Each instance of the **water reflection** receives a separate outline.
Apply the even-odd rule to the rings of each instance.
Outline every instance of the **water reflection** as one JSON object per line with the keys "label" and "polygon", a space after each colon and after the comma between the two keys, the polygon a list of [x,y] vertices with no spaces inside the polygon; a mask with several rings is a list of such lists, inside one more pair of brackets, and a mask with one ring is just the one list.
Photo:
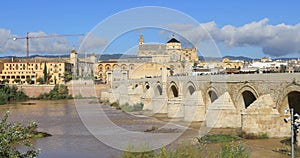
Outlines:
{"label": "water reflection", "polygon": [[111,148],[102,143],[88,132],[84,125],[82,123],[77,113],[73,100],[64,100],[60,101],[30,101],[36,103],[35,105],[21,105],[21,103],[17,103],[6,105],[0,106],[0,110],[1,114],[2,114],[9,110],[10,112],[10,116],[9,121],[17,121],[25,123],[32,120],[36,121],[38,124],[38,131],[50,133],[53,136],[34,140],[33,142],[36,147],[42,149],[39,157],[44,158],[62,157],[66,158],[81,157],[92,157],[90,158],[99,157],[118,157],[121,152],[117,150]]}

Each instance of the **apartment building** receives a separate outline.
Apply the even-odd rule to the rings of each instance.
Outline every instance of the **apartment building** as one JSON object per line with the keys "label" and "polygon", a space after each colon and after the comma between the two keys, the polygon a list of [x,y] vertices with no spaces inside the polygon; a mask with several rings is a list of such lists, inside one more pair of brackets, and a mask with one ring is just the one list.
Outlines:
{"label": "apartment building", "polygon": [[71,63],[56,61],[39,61],[41,62],[34,61],[24,62],[26,61],[20,62],[16,62],[13,61],[9,62],[4,62],[0,63],[0,81],[3,85],[3,83],[12,84],[39,84],[38,79],[40,78],[44,79],[44,69],[48,70],[47,71],[46,76],[47,74],[46,80],[47,84],[61,84],[65,83],[65,74],[69,73],[70,75],[71,73],[72,67]]}

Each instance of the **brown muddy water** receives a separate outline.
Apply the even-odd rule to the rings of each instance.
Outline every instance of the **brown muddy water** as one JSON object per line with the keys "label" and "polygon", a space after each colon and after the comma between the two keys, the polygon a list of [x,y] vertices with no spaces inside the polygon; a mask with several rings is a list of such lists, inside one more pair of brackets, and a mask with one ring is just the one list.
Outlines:
{"label": "brown muddy water", "polygon": [[[121,157],[122,151],[107,145],[95,137],[90,132],[85,126],[77,111],[78,107],[76,108],[74,100],[46,101],[33,100],[26,103],[33,103],[31,104],[17,103],[0,106],[0,115],[2,116],[6,111],[10,111],[10,116],[9,121],[27,122],[33,120],[37,122],[38,126],[38,131],[43,132],[47,132],[53,136],[32,140],[35,147],[41,149],[41,152],[38,157],[41,158],[51,158],[55,157],[72,158],[76,157],[85,158],[108,158]],[[110,106],[96,104],[92,106],[100,106],[109,119],[120,127],[132,131],[167,133],[174,133],[174,134],[182,132],[182,128],[159,128],[166,124],[166,122],[173,122],[177,123],[181,126],[185,126],[185,123],[177,120],[163,119],[155,117],[144,117],[140,115],[137,117],[111,108]],[[280,139],[267,139],[263,140],[245,140],[244,142],[251,152],[250,157],[261,157],[284,158],[289,156],[277,153],[272,151],[273,149],[283,147],[280,143]],[[199,133],[200,124],[190,124],[190,128],[184,131],[180,138],[173,142],[169,147],[175,146],[181,142],[195,140]],[[108,135],[119,136],[118,132],[113,129],[108,131]],[[87,104],[96,101],[90,100],[82,100]],[[92,123],[99,123],[104,126],[99,119]],[[160,141],[159,139],[155,141]]]}

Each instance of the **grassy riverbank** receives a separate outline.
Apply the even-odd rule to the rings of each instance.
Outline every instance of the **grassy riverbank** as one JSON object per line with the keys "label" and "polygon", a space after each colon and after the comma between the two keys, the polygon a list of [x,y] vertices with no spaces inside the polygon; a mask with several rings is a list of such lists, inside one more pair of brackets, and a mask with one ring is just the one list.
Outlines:
{"label": "grassy riverbank", "polygon": [[[179,145],[174,149],[166,149],[165,147],[161,148],[157,151],[133,152],[127,151],[122,154],[123,158],[151,158],[155,157],[160,158],[187,158],[185,157],[192,158],[210,157],[223,158],[248,158],[250,154],[249,150],[245,146],[239,137],[233,136],[231,135],[217,134],[215,135],[206,135],[200,138],[197,138],[198,143],[191,145]],[[214,149],[207,147],[212,144],[215,144]]]}

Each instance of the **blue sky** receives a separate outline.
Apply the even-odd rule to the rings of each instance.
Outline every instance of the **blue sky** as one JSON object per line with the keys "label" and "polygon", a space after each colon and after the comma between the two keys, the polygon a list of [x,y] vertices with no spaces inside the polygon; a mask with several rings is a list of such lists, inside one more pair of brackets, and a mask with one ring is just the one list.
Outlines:
{"label": "blue sky", "polygon": [[[170,0],[149,1],[143,0],[130,0],[126,1],[122,0],[100,1],[70,1],[48,0],[43,1],[35,0],[18,1],[16,0],[5,0],[1,2],[0,27],[0,56],[11,55],[21,55],[25,50],[25,42],[20,40],[14,43],[9,41],[11,37],[22,37],[26,35],[26,32],[32,32],[31,35],[35,36],[59,34],[74,34],[81,33],[85,34],[92,30],[99,23],[105,19],[121,11],[132,8],[144,6],[158,6],[165,7],[177,10],[186,14],[208,27],[208,30],[212,30],[212,35],[215,40],[222,55],[231,55],[238,56],[242,55],[255,58],[264,56],[279,57],[298,57],[300,50],[299,44],[300,40],[298,36],[300,29],[299,29],[300,2],[296,0],[282,1],[267,0],[235,1],[231,0],[225,1],[209,0],[211,1],[192,0],[188,1]],[[79,37],[68,37],[60,39],[52,39],[48,45],[49,41],[31,41],[31,54],[43,53],[56,54],[64,53],[74,45],[77,49],[79,46],[78,41]],[[162,43],[165,38],[157,38],[162,34],[157,32],[157,35],[144,34],[147,43],[147,36],[150,42],[155,42]],[[112,53],[126,51],[121,47],[112,49]],[[277,36],[281,39],[270,39],[270,36]],[[251,29],[257,32],[251,33],[253,37],[248,34]],[[234,37],[228,37],[228,34],[234,34]],[[57,45],[58,50],[51,49]],[[132,43],[128,42],[128,44],[131,48]],[[257,30],[261,29],[261,35]],[[131,37],[137,40],[139,37]],[[122,42],[122,46],[127,44]],[[154,13],[154,16],[160,17]],[[230,32],[234,29],[234,33]],[[264,32],[268,32],[267,36]],[[159,41],[152,41],[155,39]],[[290,48],[286,50],[283,48]]]}

